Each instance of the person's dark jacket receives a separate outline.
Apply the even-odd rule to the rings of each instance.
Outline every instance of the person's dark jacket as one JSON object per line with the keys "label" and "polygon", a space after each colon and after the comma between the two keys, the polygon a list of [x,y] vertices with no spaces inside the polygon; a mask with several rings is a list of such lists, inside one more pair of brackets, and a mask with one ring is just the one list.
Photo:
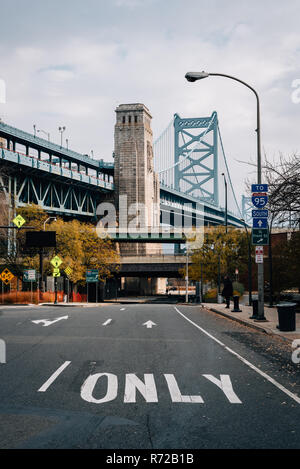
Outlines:
{"label": "person's dark jacket", "polygon": [[233,286],[231,280],[229,278],[225,278],[224,283],[224,287],[222,291],[222,296],[226,298],[226,297],[230,297],[233,296]]}

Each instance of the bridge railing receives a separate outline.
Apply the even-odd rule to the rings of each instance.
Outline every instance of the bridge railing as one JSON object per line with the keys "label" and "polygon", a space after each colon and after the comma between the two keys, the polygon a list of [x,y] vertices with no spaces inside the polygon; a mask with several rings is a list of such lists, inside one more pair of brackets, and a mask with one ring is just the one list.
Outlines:
{"label": "bridge railing", "polygon": [[14,152],[4,147],[0,150],[1,159],[7,161],[36,169],[67,178],[72,179],[88,184],[110,190],[114,190],[114,184],[107,182],[100,178],[90,175],[83,174],[73,169],[69,169],[62,166],[57,166],[57,165],[46,160],[41,160],[34,156],[25,154],[20,152]]}

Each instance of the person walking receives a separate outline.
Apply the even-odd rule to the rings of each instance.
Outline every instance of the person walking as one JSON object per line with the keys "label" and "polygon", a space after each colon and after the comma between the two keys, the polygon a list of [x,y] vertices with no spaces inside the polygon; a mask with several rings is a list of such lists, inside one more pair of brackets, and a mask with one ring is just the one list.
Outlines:
{"label": "person walking", "polygon": [[230,297],[234,296],[233,295],[233,285],[228,275],[226,275],[224,279],[224,287],[222,291],[222,296],[225,298],[226,302],[226,308],[229,308],[230,306]]}

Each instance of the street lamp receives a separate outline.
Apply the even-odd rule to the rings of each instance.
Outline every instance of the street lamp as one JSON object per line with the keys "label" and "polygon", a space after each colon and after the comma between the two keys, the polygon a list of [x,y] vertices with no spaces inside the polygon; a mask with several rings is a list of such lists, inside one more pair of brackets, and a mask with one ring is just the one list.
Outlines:
{"label": "street lamp", "polygon": [[227,200],[227,181],[224,173],[222,173],[223,178],[224,176],[225,190],[225,229],[227,235],[228,217]]}
{"label": "street lamp", "polygon": [[34,123],[33,127],[34,131],[34,137],[36,137],[36,126]]}
{"label": "street lamp", "polygon": [[[261,184],[261,176],[262,172],[261,161],[261,148],[260,125],[260,105],[258,93],[257,94],[256,90],[247,83],[233,76],[225,74],[219,73],[208,73],[203,71],[201,72],[186,72],[185,78],[190,82],[194,82],[206,78],[210,76],[218,76],[228,78],[238,82],[242,84],[251,90],[255,94],[257,105],[256,109],[257,119],[257,126],[256,130],[257,134],[257,184]],[[264,316],[264,268],[262,263],[258,263],[258,316],[257,320],[264,321],[267,319]]]}
{"label": "street lamp", "polygon": [[64,125],[63,127],[59,127],[58,129],[61,135],[61,148],[63,145],[63,134],[66,129],[66,128]]}
{"label": "street lamp", "polygon": [[66,139],[66,148],[69,149],[69,141],[70,140]]}

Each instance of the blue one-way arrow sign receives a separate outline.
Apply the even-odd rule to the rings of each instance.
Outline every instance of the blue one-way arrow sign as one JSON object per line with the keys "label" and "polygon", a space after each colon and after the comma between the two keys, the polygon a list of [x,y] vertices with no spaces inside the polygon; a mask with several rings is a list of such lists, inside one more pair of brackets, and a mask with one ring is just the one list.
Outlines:
{"label": "blue one-way arrow sign", "polygon": [[253,228],[267,228],[268,226],[268,222],[267,218],[253,218]]}

